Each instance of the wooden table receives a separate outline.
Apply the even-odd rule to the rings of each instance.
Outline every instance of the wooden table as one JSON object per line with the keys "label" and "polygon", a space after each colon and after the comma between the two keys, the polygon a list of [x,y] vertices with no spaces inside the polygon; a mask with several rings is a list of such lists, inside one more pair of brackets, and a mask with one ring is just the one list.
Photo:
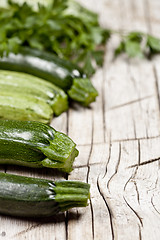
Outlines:
{"label": "wooden table", "polygon": [[[117,35],[113,35],[106,47],[106,53],[103,69],[98,69],[92,80],[99,92],[99,96],[96,102],[92,104],[90,108],[86,109],[75,104],[74,103],[68,112],[53,120],[52,125],[58,130],[65,132],[77,143],[80,154],[75,163],[75,168],[68,178],[84,181],[91,184],[91,198],[88,207],[71,210],[64,215],[52,218],[48,221],[32,221],[0,216],[0,239],[8,240],[12,239],[19,240],[107,240],[115,239],[122,240],[160,240],[160,166],[159,162],[160,156],[160,62],[160,55],[155,57],[151,60],[139,59],[129,59],[123,55],[114,60],[113,51],[120,39]],[[137,30],[153,34],[160,37],[160,0],[80,0],[84,5],[100,13],[100,21],[103,26],[116,30],[124,30],[128,31]],[[32,170],[23,168],[7,167],[7,172],[56,179],[57,177],[54,171],[46,170]],[[65,178],[66,176],[59,173],[57,178]]]}

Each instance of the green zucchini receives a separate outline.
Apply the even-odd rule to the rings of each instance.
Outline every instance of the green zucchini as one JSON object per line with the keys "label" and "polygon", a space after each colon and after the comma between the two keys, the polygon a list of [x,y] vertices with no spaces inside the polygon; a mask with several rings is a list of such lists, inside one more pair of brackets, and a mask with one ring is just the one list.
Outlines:
{"label": "green zucchini", "polygon": [[9,174],[0,172],[0,213],[7,215],[25,217],[48,217],[56,214],[61,211],[63,212],[71,208],[78,207],[86,207],[89,197],[89,190],[90,186],[86,183],[75,181],[53,181],[44,179],[27,177]]}
{"label": "green zucchini", "polygon": [[[22,48],[18,54],[11,53],[6,57],[0,58],[0,69],[2,69],[28,73],[44,79],[49,81],[61,88],[68,93],[69,97],[85,106],[89,106],[88,105],[95,100],[98,94],[96,90],[93,86],[91,82],[82,71],[78,67],[67,61],[63,60],[52,54],[47,52],[29,48]],[[80,94],[78,93],[80,88]]]}
{"label": "green zucchini", "polygon": [[57,116],[68,109],[68,100],[67,96],[63,90],[51,83],[36,77],[28,74],[10,71],[0,70],[0,91],[2,92],[4,91],[9,93],[12,94],[12,92],[27,94],[31,95],[36,96],[45,100],[52,108],[55,115]]}
{"label": "green zucchini", "polygon": [[78,150],[76,148],[76,144],[66,135],[45,124],[39,122],[29,121],[3,120],[0,120],[0,164],[13,164],[18,165],[38,168],[40,167],[57,168],[62,171],[67,172],[72,171],[72,165],[75,158],[78,154]]}
{"label": "green zucchini", "polygon": [[19,93],[7,91],[7,92],[4,91],[0,93],[0,117],[1,119],[22,120],[28,120],[39,121],[45,123],[50,123],[51,120],[53,115],[53,111],[51,107],[47,104],[45,100],[37,98],[37,97],[30,95],[26,95],[22,93],[21,94]]}

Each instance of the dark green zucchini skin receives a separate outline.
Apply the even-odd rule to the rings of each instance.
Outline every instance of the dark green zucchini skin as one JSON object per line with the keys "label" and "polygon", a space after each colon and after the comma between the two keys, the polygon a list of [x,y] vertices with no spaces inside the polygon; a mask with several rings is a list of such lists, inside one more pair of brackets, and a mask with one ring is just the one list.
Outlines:
{"label": "dark green zucchini skin", "polygon": [[32,167],[42,167],[57,168],[63,171],[68,172],[72,171],[72,164],[75,158],[78,154],[78,150],[75,148],[76,144],[66,135],[45,124],[39,122],[33,121],[27,121],[5,120],[0,120],[0,164],[12,164],[25,166]]}
{"label": "dark green zucchini skin", "polygon": [[7,58],[6,56],[0,60],[0,67],[1,69],[17,71],[28,73],[44,79],[50,81],[64,90],[69,90],[72,84],[73,79],[76,78],[81,78],[85,77],[85,74],[77,67],[71,63],[67,61],[61,59],[56,56],[45,51],[40,51],[36,49],[27,48],[27,47],[25,48],[21,48],[20,52],[18,54],[10,53]]}
{"label": "dark green zucchini skin", "polygon": [[18,54],[11,53],[6,57],[0,58],[0,69],[7,70],[23,72],[33,75],[51,82],[59,87],[65,91],[72,100],[76,101],[85,106],[88,106],[91,102],[95,101],[95,100],[98,95],[98,93],[90,81],[83,72],[83,71],[73,64],[65,60],[61,59],[54,55],[45,51],[40,51],[36,49],[27,48],[24,47],[20,49]]}
{"label": "dark green zucchini skin", "polygon": [[87,202],[89,197],[89,184],[76,181],[54,181],[43,179],[27,177],[9,174],[0,172],[0,214],[15,216],[26,217],[48,217],[56,214],[61,211],[64,211],[74,207],[83,207],[87,206]]}

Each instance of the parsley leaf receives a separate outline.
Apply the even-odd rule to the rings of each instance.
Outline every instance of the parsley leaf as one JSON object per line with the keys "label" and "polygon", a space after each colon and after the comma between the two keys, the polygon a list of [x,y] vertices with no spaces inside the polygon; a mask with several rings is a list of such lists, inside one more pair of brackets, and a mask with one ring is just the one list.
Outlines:
{"label": "parsley leaf", "polygon": [[125,50],[129,57],[143,57],[143,53],[140,45],[138,42],[132,41],[130,41],[130,40],[126,42],[125,46]]}
{"label": "parsley leaf", "polygon": [[97,66],[101,66],[103,62],[103,57],[104,51],[97,50],[98,46],[104,45],[110,36],[110,31],[100,27],[98,21],[98,15],[81,6],[80,4],[72,0],[52,0],[51,4],[45,6],[39,4],[37,11],[25,2],[21,4],[16,3],[12,0],[8,0],[8,9],[0,9],[0,44],[1,42],[0,53],[1,56],[11,51],[17,52],[20,45],[21,46],[29,46],[32,48],[42,49],[47,51],[52,52],[60,57],[74,62],[82,66],[83,69],[90,75],[94,73],[95,69],[95,64],[93,67],[93,62],[96,62]]}
{"label": "parsley leaf", "polygon": [[141,44],[142,46],[142,41],[144,37],[144,34],[139,32],[131,32],[124,36],[122,36],[122,39],[119,45],[115,50],[115,56],[116,56],[122,53],[126,53],[129,57],[140,57],[140,58],[144,57],[144,53]]}
{"label": "parsley leaf", "polygon": [[147,45],[150,49],[151,53],[159,53],[160,51],[160,39],[157,38],[150,35],[148,35],[147,38]]}
{"label": "parsley leaf", "polygon": [[122,53],[125,52],[125,42],[122,40],[118,46],[115,50],[114,52],[115,56],[117,56]]}

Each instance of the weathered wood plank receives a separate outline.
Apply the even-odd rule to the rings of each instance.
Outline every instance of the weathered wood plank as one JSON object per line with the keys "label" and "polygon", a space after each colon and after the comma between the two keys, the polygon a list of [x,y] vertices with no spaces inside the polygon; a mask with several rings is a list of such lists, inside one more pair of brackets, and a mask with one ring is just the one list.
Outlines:
{"label": "weathered wood plank", "polygon": [[[105,96],[105,113],[106,135],[109,135],[113,141],[122,140],[151,137],[159,136],[159,111],[156,96],[156,84],[154,70],[151,62],[150,61],[139,59],[130,60],[124,56],[120,56],[118,59],[114,60],[113,51],[117,42],[118,42],[117,36],[114,36],[111,40],[108,46],[108,51],[109,57],[106,57],[105,64],[105,79],[104,86],[106,95]],[[137,1],[123,1],[123,11],[127,12],[124,16],[123,12],[120,16],[119,22],[123,28],[129,31],[137,30],[135,26],[141,26],[143,31],[147,31],[147,24],[145,24],[144,2],[140,3]],[[147,120],[150,115],[149,125],[154,126],[154,130],[149,128]],[[133,17],[139,15],[136,19],[137,23],[134,24]]]}
{"label": "weathered wood plank", "polygon": [[103,109],[104,105],[103,92],[103,73],[102,69],[99,69],[94,76],[93,75],[92,81],[97,90],[99,95],[96,100],[96,102],[92,103],[90,107],[89,108],[85,108],[75,104],[72,105],[72,109],[71,107],[68,112],[69,117],[68,128],[68,133],[71,138],[79,145],[91,144],[92,142],[95,143],[103,143],[104,141],[104,120]]}
{"label": "weathered wood plank", "polygon": [[51,126],[54,128],[58,131],[60,131],[66,134],[67,134],[68,129],[67,125],[68,127],[68,113],[62,113],[60,116],[56,117],[54,117],[51,123]]}
{"label": "weathered wood plank", "polygon": [[156,201],[159,194],[159,164],[156,158],[159,157],[159,143],[160,139],[150,140],[145,140],[125,142],[112,144],[109,161],[107,162],[105,175],[101,174],[99,178],[99,185],[103,196],[106,201],[111,212],[111,217],[114,239],[158,239],[160,232],[158,227],[160,219],[158,210],[159,202],[156,209]]}
{"label": "weathered wood plank", "polygon": [[[82,210],[78,210],[78,212],[83,211],[83,215],[79,221],[69,221],[68,229],[69,231],[69,240],[76,239],[96,239],[98,240],[105,239],[107,234],[107,239],[112,239],[112,232],[110,224],[110,219],[108,209],[106,203],[101,195],[100,190],[98,184],[99,174],[104,171],[105,163],[108,158],[109,150],[108,145],[104,144],[97,144],[90,147],[90,151],[88,151],[87,164],[87,168],[85,169],[79,168],[74,171],[68,179],[74,179],[81,180],[83,175],[83,180],[84,180],[91,184],[91,196],[90,203],[88,209]],[[84,174],[84,169],[86,173]]]}
{"label": "weathered wood plank", "polygon": [[[68,112],[63,114],[59,118],[54,118],[51,125],[56,129],[68,134],[77,143],[80,153],[74,164],[74,170],[69,176],[49,170],[37,170],[14,167],[6,167],[7,172],[30,176],[41,177],[52,179],[60,179],[80,180],[91,184],[91,198],[88,207],[70,210],[66,215],[61,215],[56,219],[54,216],[49,222],[24,220],[1,216],[0,219],[0,239],[8,240],[11,239],[25,239],[38,240],[44,239],[51,240],[56,239],[63,240],[81,239],[93,240],[111,239],[122,240],[136,240],[140,239],[151,240],[157,240],[160,236],[159,226],[160,222],[159,160],[160,154],[159,148],[160,142],[160,72],[159,68],[160,60],[158,56],[151,60],[134,59],[130,60],[124,55],[114,59],[113,52],[121,38],[115,34],[110,40],[107,46],[104,67],[96,72],[92,80],[99,93],[97,100],[90,108],[86,109],[76,104],[72,105]],[[159,36],[159,16],[160,4],[158,0],[144,0],[140,1],[136,0],[103,0],[99,1],[87,0],[78,0],[83,4],[93,10],[97,11],[100,15],[100,19],[101,25],[116,30],[130,31],[135,30],[152,33]],[[5,171],[2,166],[0,171]]]}
{"label": "weathered wood plank", "polygon": [[[155,70],[151,62],[142,60],[139,61],[135,60],[129,61],[125,57],[121,57],[115,61],[111,61],[111,57],[117,37],[114,37],[110,42],[108,49],[111,49],[110,57],[106,58],[105,67],[106,78],[105,87],[105,114],[106,130],[111,141],[117,141],[117,143],[112,143],[110,157],[106,167],[106,173],[101,175],[99,179],[100,190],[109,207],[111,214],[111,221],[113,235],[113,239],[158,239],[160,235],[158,227],[159,223],[159,200],[158,202],[159,191],[158,187],[159,181],[159,137],[159,101],[159,78],[158,70],[159,62],[156,62],[157,80],[155,74]],[[140,3],[136,1],[120,1],[123,6],[123,10],[126,14],[122,15],[122,21],[123,29],[131,30],[135,30],[135,22],[132,17],[134,11],[135,16]],[[149,31],[148,26],[146,29],[145,22],[146,16],[141,14],[140,24],[136,23],[140,30]],[[142,140],[128,141],[130,138],[142,138]],[[130,169],[130,164],[136,166]],[[129,10],[131,3],[133,7]],[[154,225],[154,218],[157,223]],[[139,18],[135,17],[136,21]]]}
{"label": "weathered wood plank", "polygon": [[[134,169],[128,167],[132,164],[137,163],[138,159],[137,150],[137,142],[133,141],[134,142],[113,143],[110,149],[110,158],[106,165],[106,172],[100,176],[99,181],[99,185],[103,196],[107,203],[111,213],[111,219],[113,235],[113,239],[139,239],[139,230],[140,222],[137,216],[128,205],[125,200],[124,191],[125,186],[130,179],[134,173]],[[133,194],[132,192],[129,194]]]}
{"label": "weathered wood plank", "polygon": [[[78,240],[81,239],[92,239],[92,217],[90,205],[89,206],[84,209],[85,208],[74,209],[69,211],[68,216],[68,235],[67,239],[73,240],[72,239]],[[86,167],[82,167],[84,168],[76,168],[69,178],[70,180],[74,179],[75,180],[80,180],[86,182],[87,182],[87,176],[88,168]],[[73,221],[72,219],[73,217]]]}
{"label": "weathered wood plank", "polygon": [[[109,58],[106,58],[105,67],[105,79],[104,83],[105,95],[105,115],[106,135],[110,135],[113,141],[119,140],[123,140],[139,138],[152,137],[159,135],[159,108],[157,102],[157,93],[155,75],[154,70],[152,65],[149,61],[145,60],[130,60],[129,63],[127,59],[120,57],[112,62],[110,62],[111,56],[113,54],[113,47],[110,48],[111,43],[110,41],[109,49],[112,53],[109,53]],[[117,38],[113,36],[113,45],[117,42]]]}
{"label": "weathered wood plank", "polygon": [[146,8],[146,12],[148,24],[149,29],[150,33],[151,33],[156,36],[159,37],[160,37],[160,32],[159,28],[160,24],[160,15],[159,17],[160,2],[157,0],[152,1],[150,0],[145,0]]}
{"label": "weathered wood plank", "polygon": [[[136,167],[136,173],[132,179],[126,184],[125,191],[126,201],[137,214],[140,218],[142,223],[141,232],[141,239],[158,239],[160,235],[160,231],[158,227],[160,222],[159,213],[157,212],[156,205],[159,206],[159,203],[155,201],[154,196],[159,196],[159,188],[158,184],[159,174],[159,162],[155,160],[159,154],[159,143],[160,139],[153,140],[143,140],[139,142],[139,166]],[[137,200],[135,202],[132,194],[134,188],[137,196]],[[154,198],[154,203],[152,202]]]}

